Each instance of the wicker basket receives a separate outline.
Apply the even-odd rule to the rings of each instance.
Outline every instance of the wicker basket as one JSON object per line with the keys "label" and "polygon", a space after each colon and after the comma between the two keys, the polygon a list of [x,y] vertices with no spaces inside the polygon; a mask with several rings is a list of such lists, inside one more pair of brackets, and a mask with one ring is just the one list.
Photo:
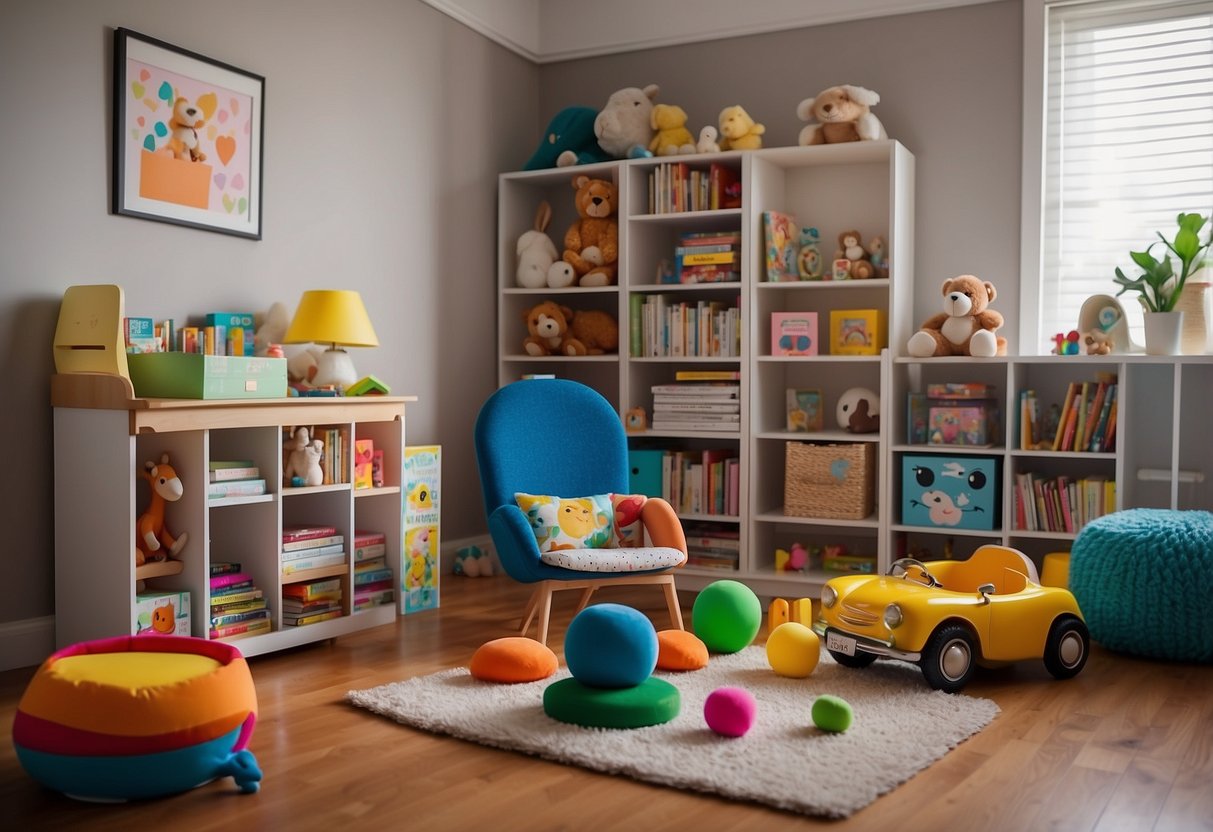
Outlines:
{"label": "wicker basket", "polygon": [[797,442],[786,442],[784,515],[832,519],[864,519],[874,511],[875,443],[814,444]]}

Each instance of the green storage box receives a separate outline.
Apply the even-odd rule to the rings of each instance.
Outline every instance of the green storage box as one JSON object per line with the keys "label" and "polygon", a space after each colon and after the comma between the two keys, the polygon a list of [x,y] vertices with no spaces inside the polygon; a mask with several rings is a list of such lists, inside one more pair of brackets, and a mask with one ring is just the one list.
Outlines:
{"label": "green storage box", "polygon": [[287,361],[283,358],[220,356],[175,352],[163,353],[133,354],[127,355],[129,372],[136,396],[146,398],[223,399],[280,398],[287,396]]}

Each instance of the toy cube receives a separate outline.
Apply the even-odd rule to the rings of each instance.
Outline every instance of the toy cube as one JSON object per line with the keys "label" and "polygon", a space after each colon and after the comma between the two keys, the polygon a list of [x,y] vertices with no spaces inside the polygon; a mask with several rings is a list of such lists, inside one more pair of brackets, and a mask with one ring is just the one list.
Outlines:
{"label": "toy cube", "polygon": [[886,345],[886,337],[885,314],[883,309],[846,309],[830,311],[830,353],[836,355],[877,355]]}
{"label": "toy cube", "polygon": [[935,445],[987,445],[992,443],[994,421],[991,417],[997,408],[992,401],[967,401],[952,400],[946,403],[934,403],[930,406],[928,421],[929,426],[928,443]]}
{"label": "toy cube", "polygon": [[932,528],[992,530],[1001,527],[1001,475],[999,458],[973,456],[923,455],[904,455],[902,459],[902,522],[907,525]]}
{"label": "toy cube", "polygon": [[816,312],[772,312],[771,317],[771,355],[776,356],[809,356],[818,354],[818,316]]}

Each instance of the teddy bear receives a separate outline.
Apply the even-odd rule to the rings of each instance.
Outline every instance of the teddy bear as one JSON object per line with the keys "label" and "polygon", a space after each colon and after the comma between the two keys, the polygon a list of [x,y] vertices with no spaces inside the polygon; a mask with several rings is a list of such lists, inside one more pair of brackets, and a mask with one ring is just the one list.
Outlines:
{"label": "teddy bear", "polygon": [[576,189],[575,204],[579,218],[569,227],[564,239],[563,261],[572,267],[581,286],[607,286],[615,282],[618,253],[618,225],[614,216],[618,198],[616,186],[612,182],[581,175],[574,178],[572,185]]}
{"label": "teddy bear", "polygon": [[630,87],[618,90],[611,94],[606,104],[594,119],[594,131],[599,147],[612,159],[647,157],[652,155],[648,148],[653,136],[651,117],[654,100],[660,89],[655,83],[642,88]]}
{"label": "teddy bear", "polygon": [[699,153],[717,153],[722,151],[718,142],[719,134],[718,130],[715,126],[707,125],[701,128],[695,150]]}
{"label": "teddy bear", "polygon": [[168,122],[170,144],[175,158],[188,161],[201,162],[206,160],[207,156],[202,152],[197,130],[205,125],[205,118],[202,110],[188,101],[185,97],[178,97],[175,101]]}
{"label": "teddy bear", "polygon": [[549,123],[539,146],[525,164],[523,170],[535,170],[607,161],[612,158],[599,146],[594,127],[598,112],[592,108],[583,106],[572,106],[560,110]]}
{"label": "teddy bear", "polygon": [[851,85],[842,85],[828,88],[820,92],[815,98],[802,100],[797,108],[797,115],[802,121],[818,120],[800,130],[798,143],[802,146],[858,141],[886,139],[887,135],[882,124],[869,109],[881,101],[878,94],[862,87]]}
{"label": "teddy bear", "polygon": [[614,317],[605,311],[595,310],[574,312],[560,352],[568,356],[595,355],[616,352],[619,342],[618,325]]}
{"label": "teddy bear", "polygon": [[755,122],[739,104],[723,108],[718,119],[721,137],[719,144],[721,150],[746,150],[762,148],[762,136],[765,132],[765,126]]}
{"label": "teddy bear", "polygon": [[284,472],[284,483],[293,486],[322,486],[324,478],[321,463],[324,445],[322,440],[311,438],[307,427],[297,427],[292,433],[290,438],[283,446],[286,462]]}
{"label": "teddy bear", "polygon": [[1006,354],[1006,339],[994,333],[1004,324],[1003,316],[987,307],[997,297],[994,284],[971,275],[961,275],[944,281],[942,289],[944,311],[928,319],[906,344],[909,354],[916,357],[962,355],[988,357]]}
{"label": "teddy bear", "polygon": [[843,265],[836,261],[845,261],[845,271],[847,276],[852,279],[867,279],[875,276],[876,271],[869,259],[869,253],[863,246],[860,233],[856,230],[848,230],[839,234],[838,239],[839,247],[834,256],[836,263],[836,280],[839,276],[837,272]]}
{"label": "teddy bear", "polygon": [[571,309],[551,301],[543,301],[524,312],[523,317],[526,323],[528,336],[523,342],[524,351],[530,356],[543,356],[561,353],[569,323],[573,316]]}
{"label": "teddy bear", "polygon": [[1106,355],[1111,354],[1114,348],[1114,342],[1109,334],[1102,329],[1098,328],[1090,330],[1082,337],[1083,344],[1087,355]]}
{"label": "teddy bear", "polygon": [[687,115],[680,106],[666,104],[654,104],[651,115],[651,126],[656,132],[648,148],[658,156],[696,153],[697,148],[694,137],[686,127]]}

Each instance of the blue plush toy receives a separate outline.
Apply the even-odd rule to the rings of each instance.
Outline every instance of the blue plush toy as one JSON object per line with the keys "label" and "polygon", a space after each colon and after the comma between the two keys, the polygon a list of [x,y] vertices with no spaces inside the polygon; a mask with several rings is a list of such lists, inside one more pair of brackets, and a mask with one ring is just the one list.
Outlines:
{"label": "blue plush toy", "polygon": [[573,106],[559,111],[546,128],[542,142],[524,166],[523,170],[533,170],[606,161],[613,159],[599,146],[594,127],[597,111],[589,107]]}

